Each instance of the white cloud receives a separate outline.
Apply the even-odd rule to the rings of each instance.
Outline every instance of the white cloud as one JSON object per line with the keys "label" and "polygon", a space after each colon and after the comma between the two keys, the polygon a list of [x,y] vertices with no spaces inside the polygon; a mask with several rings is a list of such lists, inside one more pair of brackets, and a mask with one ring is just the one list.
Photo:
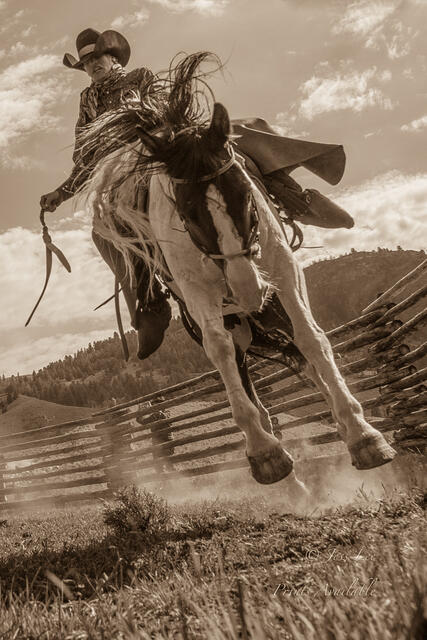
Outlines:
{"label": "white cloud", "polygon": [[144,24],[148,21],[150,13],[146,9],[142,9],[131,14],[116,17],[112,22],[111,25],[114,29],[121,29],[125,27],[135,27],[140,26]]}
{"label": "white cloud", "polygon": [[328,77],[321,77],[313,76],[300,87],[303,97],[299,105],[299,115],[310,120],[323,113],[348,109],[359,112],[367,108],[376,106],[385,109],[392,109],[393,105],[391,101],[375,83],[375,81],[383,83],[389,81],[391,77],[390,72],[377,73],[377,68],[373,67],[362,72],[352,71],[344,74],[338,73],[333,76],[332,72]]}
{"label": "white cloud", "polygon": [[21,32],[21,36],[24,38],[28,37],[34,30],[36,26],[33,24],[31,24]]}
{"label": "white cloud", "polygon": [[407,132],[415,132],[415,133],[420,131],[423,129],[427,128],[427,115],[424,116],[418,119],[412,121],[408,124],[405,124],[401,126],[401,130]]}
{"label": "white cloud", "polygon": [[389,58],[394,59],[404,57],[410,53],[412,42],[419,32],[411,27],[405,25],[395,17],[402,4],[402,0],[358,0],[347,7],[344,14],[333,27],[333,34],[349,34],[363,40],[365,47],[376,49],[384,48]]}
{"label": "white cloud", "polygon": [[230,0],[149,0],[150,3],[158,4],[168,10],[176,13],[188,11],[195,11],[202,14],[215,15],[221,15],[225,10]]}
{"label": "white cloud", "polygon": [[60,81],[55,75],[55,71],[60,68],[60,61],[58,57],[46,54],[37,56],[6,68],[0,74],[0,148],[7,149],[8,154],[12,156],[9,144],[21,141],[24,136],[40,131],[57,127],[60,118],[54,113],[54,108],[58,103],[67,99],[69,91],[65,83]]}
{"label": "white cloud", "polygon": [[2,71],[0,78],[0,89],[6,89],[11,88],[20,82],[31,81],[39,75],[47,72],[51,72],[54,68],[58,66],[60,61],[56,56],[50,55],[40,55],[11,66]]}
{"label": "white cloud", "polygon": [[400,3],[400,0],[359,0],[348,5],[344,14],[338,22],[333,26],[333,33],[348,33],[359,36],[365,37],[377,31],[384,23],[396,10]]}
{"label": "white cloud", "polygon": [[278,112],[276,116],[274,124],[272,125],[275,130],[278,134],[286,137],[299,138],[304,138],[310,135],[308,131],[301,131],[296,128],[295,125],[297,118],[295,115],[285,112]]}
{"label": "white cloud", "polygon": [[406,56],[411,52],[412,43],[416,36],[418,36],[419,32],[410,27],[406,27],[400,22],[397,21],[392,24],[388,33],[384,34],[383,40],[389,59],[398,59]]}
{"label": "white cloud", "polygon": [[[19,23],[27,10],[25,9],[21,9],[14,14],[7,17],[7,20],[4,20],[2,25],[0,27],[0,35],[7,32],[11,32]],[[5,2],[3,5],[0,5],[0,9],[4,8],[7,6]]]}
{"label": "white cloud", "polygon": [[373,136],[381,134],[382,130],[380,127],[379,129],[378,129],[374,131],[368,132],[364,134],[364,138],[369,138]]}
{"label": "white cloud", "polygon": [[71,39],[69,35],[65,35],[60,38],[54,41],[49,42],[44,45],[43,49],[47,51],[51,51],[58,48],[62,49]]}
{"label": "white cloud", "polygon": [[329,230],[306,226],[303,227],[306,245],[322,245],[323,249],[298,252],[300,260],[306,264],[317,257],[339,255],[353,248],[360,251],[367,250],[374,250],[378,247],[394,249],[399,245],[406,249],[420,250],[425,248],[427,233],[427,224],[425,212],[427,197],[427,172],[408,176],[395,170],[378,176],[374,179],[357,186],[332,193],[327,195],[352,215],[356,225],[350,230],[345,229]]}
{"label": "white cloud", "polygon": [[7,53],[8,57],[16,58],[17,56],[26,55],[35,55],[37,52],[37,48],[33,46],[25,44],[21,41],[17,41],[16,43],[11,46]]}

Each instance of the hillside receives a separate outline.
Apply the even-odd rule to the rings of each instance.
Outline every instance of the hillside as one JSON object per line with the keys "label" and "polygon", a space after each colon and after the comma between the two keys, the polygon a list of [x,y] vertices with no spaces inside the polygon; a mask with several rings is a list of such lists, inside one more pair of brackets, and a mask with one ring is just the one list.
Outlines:
{"label": "hillside", "polygon": [[[114,400],[119,402],[128,400],[189,378],[212,368],[202,349],[189,337],[179,319],[173,319],[161,348],[146,361],[140,362],[134,354],[128,363],[124,361],[119,337],[117,333],[109,339],[90,344],[72,356],[67,356],[28,376],[14,376],[0,383],[0,393],[24,394],[64,405],[72,405],[78,407],[99,407],[111,405]],[[425,252],[380,249],[375,252],[352,252],[334,259],[319,261],[309,266],[305,271],[310,300],[315,318],[325,330],[338,326],[359,315],[364,307],[425,259]],[[132,331],[127,334],[130,352],[136,354],[137,333]]]}
{"label": "hillside", "polygon": [[[311,306],[315,317],[324,330],[329,330],[346,322],[358,316],[365,307],[376,298],[378,294],[385,291],[424,260],[426,256],[423,251],[411,251],[380,249],[376,252],[359,252],[353,251],[349,254],[333,259],[316,262],[305,269],[305,273]],[[418,282],[414,287],[418,288],[422,285]]]}
{"label": "hillside", "polygon": [[91,414],[91,410],[86,407],[66,406],[29,396],[21,395],[9,405],[7,412],[0,415],[0,435],[8,435],[34,428],[61,423],[87,417]]}

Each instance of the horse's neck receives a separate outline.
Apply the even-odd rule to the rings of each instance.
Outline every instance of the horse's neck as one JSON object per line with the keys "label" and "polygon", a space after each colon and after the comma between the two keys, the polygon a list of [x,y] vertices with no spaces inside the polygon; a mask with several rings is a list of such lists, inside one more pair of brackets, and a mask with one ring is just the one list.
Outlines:
{"label": "horse's neck", "polygon": [[[154,230],[160,227],[167,230],[168,226],[173,226],[177,222],[179,229],[185,231],[176,208],[175,198],[172,183],[165,171],[160,168],[151,178],[149,190],[149,208],[148,210],[150,222]],[[171,227],[171,232],[174,230]]]}

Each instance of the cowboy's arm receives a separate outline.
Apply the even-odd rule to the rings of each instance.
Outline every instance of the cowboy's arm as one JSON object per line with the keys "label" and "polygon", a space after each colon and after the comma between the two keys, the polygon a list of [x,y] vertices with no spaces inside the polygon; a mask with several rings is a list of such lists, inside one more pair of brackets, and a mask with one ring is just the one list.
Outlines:
{"label": "cowboy's arm", "polygon": [[87,124],[87,119],[84,112],[81,98],[80,103],[79,114],[75,128],[75,146],[73,156],[74,166],[70,175],[64,182],[53,191],[42,196],[40,200],[40,205],[43,210],[53,212],[61,204],[73,196],[84,180],[80,182],[81,172],[78,162],[80,155],[77,141],[80,130]]}
{"label": "cowboy's arm", "polygon": [[79,134],[86,124],[88,124],[87,118],[82,108],[82,100],[80,103],[79,116],[75,128],[75,144],[72,159],[73,157],[74,166],[69,177],[55,190],[60,193],[61,203],[67,200],[73,196],[86,180],[87,176],[86,172],[81,168],[81,160],[82,158],[78,143]]}
{"label": "cowboy's arm", "polygon": [[[85,158],[86,162],[82,162],[82,154],[78,146],[78,139],[80,131],[89,123],[87,116],[82,108],[82,101],[81,101],[79,117],[76,125],[75,134],[76,142],[73,157],[74,167],[69,177],[65,182],[60,185],[57,190],[60,194],[62,202],[72,197],[86,181],[90,174],[90,170],[84,168],[87,163],[88,158]],[[147,68],[143,67],[137,70],[138,76],[139,92],[142,98],[146,95],[153,94],[153,81],[155,77],[153,73]]]}

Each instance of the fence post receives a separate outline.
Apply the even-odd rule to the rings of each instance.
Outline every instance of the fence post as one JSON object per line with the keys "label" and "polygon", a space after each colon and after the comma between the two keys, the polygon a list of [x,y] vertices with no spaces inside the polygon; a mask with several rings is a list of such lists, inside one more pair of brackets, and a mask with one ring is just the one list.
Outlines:
{"label": "fence post", "polygon": [[0,505],[1,503],[5,503],[7,502],[5,492],[6,487],[5,486],[4,474],[6,467],[6,461],[4,457],[0,453]]}
{"label": "fence post", "polygon": [[[113,491],[133,479],[128,475],[124,476],[122,472],[122,455],[129,453],[132,449],[131,444],[132,438],[130,433],[122,433],[122,428],[130,423],[121,423],[110,427],[110,437],[112,453],[111,454],[111,459],[112,465],[110,468],[110,481]],[[122,413],[128,413],[128,409],[127,409]]]}
{"label": "fence post", "polygon": [[[174,447],[169,448],[158,451],[152,453],[152,457],[154,462],[154,468],[156,472],[160,474],[166,471],[170,471],[174,470],[174,466],[168,459],[174,452]],[[159,427],[155,425],[149,428],[152,435],[151,441],[153,446],[170,442],[174,439],[171,432],[166,433],[158,432]],[[151,414],[142,416],[136,419],[137,422],[142,425],[160,420],[164,420],[168,417],[164,411],[160,410]],[[164,429],[171,426],[170,423],[165,423],[160,426],[160,429]],[[148,406],[151,406],[151,402]]]}
{"label": "fence post", "polygon": [[115,419],[119,416],[128,412],[126,409],[119,412],[108,414],[104,422],[96,424],[96,429],[100,436],[104,447],[103,460],[104,470],[107,478],[106,481],[111,494],[115,491],[125,482],[121,470],[121,454],[131,449],[130,444],[131,438],[130,434],[121,435],[120,430],[123,424],[115,425]]}
{"label": "fence post", "polygon": [[[170,447],[159,452],[153,452],[152,456],[155,462],[154,467],[155,471],[160,474],[166,471],[172,471],[174,468],[172,463],[168,459],[174,452],[174,448]],[[171,442],[173,439],[172,433],[169,432],[165,433],[157,433],[157,429],[154,425],[150,430],[152,434],[152,444],[155,445]],[[159,411],[150,415],[150,421],[156,421],[162,419],[166,419],[168,416],[163,411]],[[162,424],[162,429],[167,426],[169,427],[171,423]]]}

